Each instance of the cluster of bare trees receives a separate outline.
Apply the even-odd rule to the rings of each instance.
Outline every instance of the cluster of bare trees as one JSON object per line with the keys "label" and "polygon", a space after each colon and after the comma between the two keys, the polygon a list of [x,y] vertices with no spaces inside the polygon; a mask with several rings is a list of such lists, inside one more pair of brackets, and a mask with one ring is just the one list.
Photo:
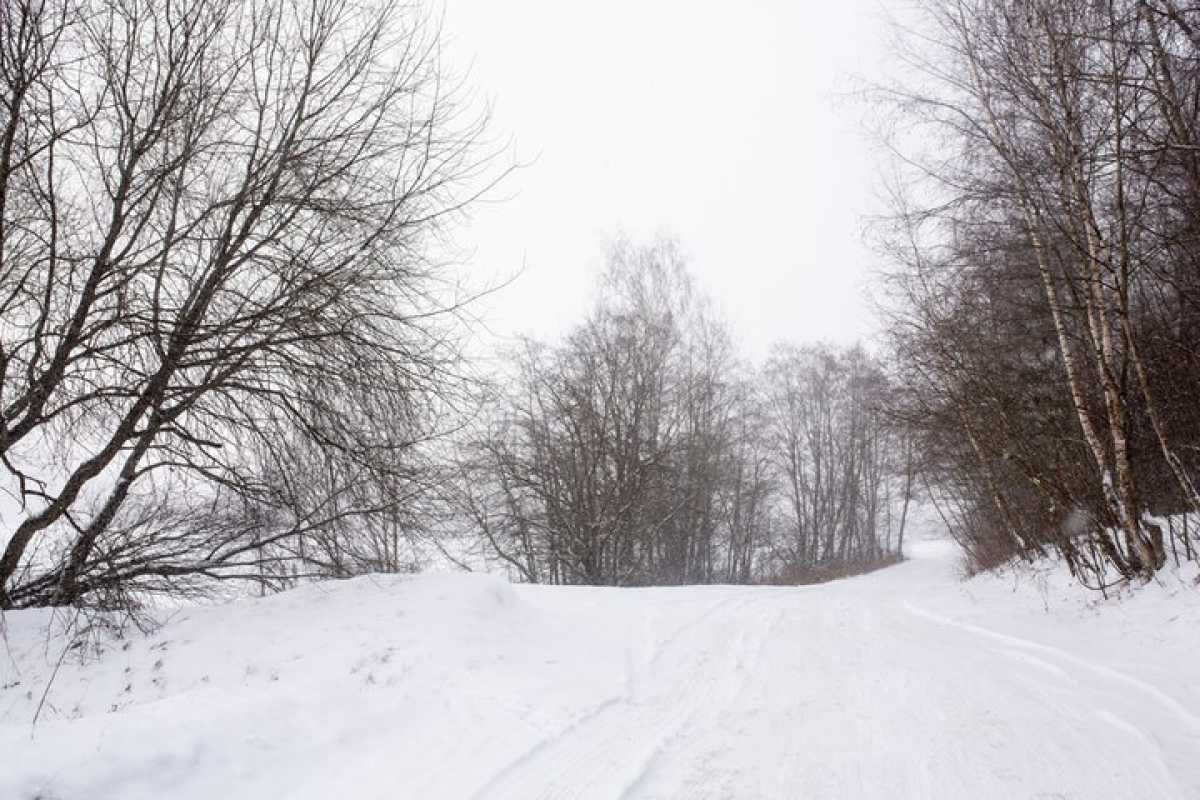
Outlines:
{"label": "cluster of bare trees", "polygon": [[1195,531],[1174,523],[1178,515],[1199,510],[1200,419],[1195,400],[1200,381],[1200,8],[1165,0],[1110,0],[1082,3],[1065,0],[934,0],[926,6],[911,85],[892,94],[908,124],[897,133],[915,179],[897,191],[895,224],[888,242],[895,265],[891,329],[905,389],[897,408],[920,445],[924,470],[954,530],[978,566],[1056,548],[1090,584],[1156,572],[1167,558],[1196,558]]}
{"label": "cluster of bare trees", "polygon": [[491,550],[523,580],[556,583],[621,584],[733,582],[804,577],[811,568],[876,564],[898,551],[902,529],[901,488],[889,430],[879,413],[886,385],[880,371],[861,350],[780,348],[764,371],[755,371],[738,358],[727,331],[693,288],[677,248],[667,241],[643,248],[624,243],[613,248],[594,311],[557,347],[527,341],[513,359],[511,379],[464,454],[456,502],[471,528],[481,533]]}
{"label": "cluster of bare trees", "polygon": [[860,347],[838,352],[828,348],[778,346],[763,371],[768,439],[779,463],[778,472],[786,502],[789,535],[780,540],[789,567],[803,569],[825,564],[875,563],[902,549],[904,528],[913,492],[913,464],[906,454],[907,443],[882,415],[888,401],[888,382],[881,369]]}
{"label": "cluster of bare trees", "polygon": [[412,526],[427,476],[420,450],[457,381],[457,358],[447,314],[458,299],[426,253],[442,219],[459,208],[479,174],[478,122],[464,118],[438,67],[436,33],[402,3],[341,0],[8,0],[0,5],[0,455],[7,501],[0,538],[0,608],[47,603],[125,603],[131,592],[185,589],[197,580],[232,576],[275,583],[298,574],[336,574],[403,563],[399,541]]}

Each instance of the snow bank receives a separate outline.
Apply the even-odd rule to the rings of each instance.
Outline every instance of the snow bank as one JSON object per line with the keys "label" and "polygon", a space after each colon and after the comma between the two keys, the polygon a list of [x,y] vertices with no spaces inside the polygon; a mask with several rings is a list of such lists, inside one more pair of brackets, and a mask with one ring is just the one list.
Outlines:
{"label": "snow bank", "polygon": [[[498,742],[511,733],[520,737],[571,715],[574,693],[602,690],[614,681],[601,660],[581,664],[563,655],[604,642],[560,614],[524,602],[509,584],[495,577],[450,574],[412,578],[372,577],[309,586],[275,596],[214,607],[189,608],[169,619],[156,633],[106,641],[100,653],[62,652],[61,623],[46,612],[11,612],[6,619],[8,647],[0,673],[0,752],[23,754],[18,767],[0,770],[0,798],[214,798],[238,786],[238,797],[334,797],[353,785],[357,796],[389,794],[389,787],[405,786],[404,796],[435,780],[443,792],[475,785],[504,753],[459,752],[457,777],[437,774],[432,752],[443,758],[470,744],[462,731],[493,731]],[[60,657],[61,662],[36,727],[31,722]]]}

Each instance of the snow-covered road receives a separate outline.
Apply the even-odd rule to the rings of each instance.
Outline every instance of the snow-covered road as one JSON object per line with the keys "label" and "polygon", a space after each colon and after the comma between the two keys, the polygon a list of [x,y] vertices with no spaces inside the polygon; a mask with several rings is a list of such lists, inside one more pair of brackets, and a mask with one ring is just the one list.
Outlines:
{"label": "snow-covered road", "polygon": [[516,798],[1200,798],[1200,720],[1195,711],[1139,677],[1097,664],[1052,646],[950,620],[924,607],[921,589],[944,581],[942,563],[929,559],[856,580],[802,589],[729,589],[662,592],[673,600],[659,612],[622,609],[641,621],[629,638],[630,652],[624,691],[595,705],[589,713],[522,751],[479,790],[478,797]]}
{"label": "snow-covered road", "polygon": [[1200,647],[1200,610],[1186,585],[1159,587],[1101,612],[1036,581],[1015,588],[993,577],[959,585],[944,547],[927,543],[912,562],[857,579],[803,588],[578,589],[515,586],[476,576],[360,580],[195,611],[84,666],[65,661],[54,684],[52,707],[32,734],[28,721],[53,653],[32,614],[9,617],[12,659],[5,658],[0,704],[0,797],[109,798],[605,798],[1156,798],[1200,799],[1200,682],[1194,670]]}

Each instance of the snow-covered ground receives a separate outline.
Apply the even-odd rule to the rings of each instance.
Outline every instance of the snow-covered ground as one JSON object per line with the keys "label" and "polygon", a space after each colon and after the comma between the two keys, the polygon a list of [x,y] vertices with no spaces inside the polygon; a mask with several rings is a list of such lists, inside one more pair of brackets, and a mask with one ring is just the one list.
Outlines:
{"label": "snow-covered ground", "polygon": [[[859,578],[804,588],[673,588],[628,590],[511,586],[494,577],[470,575],[366,578],[309,587],[277,596],[179,612],[155,633],[109,642],[99,657],[82,660],[46,631],[50,618],[43,611],[8,614],[0,662],[0,798],[75,800],[159,798],[889,798],[1200,799],[1200,592],[1181,574],[1107,602],[1069,588],[1060,571],[1012,573],[959,582],[949,546],[926,541],[902,565]],[[57,672],[36,726],[30,723],[57,664]]]}

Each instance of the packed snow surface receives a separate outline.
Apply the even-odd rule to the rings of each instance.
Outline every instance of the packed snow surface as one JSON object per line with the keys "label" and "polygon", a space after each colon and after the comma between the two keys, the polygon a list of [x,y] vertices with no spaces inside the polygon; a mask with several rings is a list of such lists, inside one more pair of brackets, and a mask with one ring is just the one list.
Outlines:
{"label": "packed snow surface", "polygon": [[162,798],[776,798],[1154,798],[1200,798],[1200,610],[1192,575],[1175,574],[1107,601],[1071,588],[1060,570],[1020,571],[962,582],[948,545],[923,542],[908,563],[859,578],[812,587],[607,589],[512,586],[494,577],[465,574],[367,578],[317,585],[262,599],[180,610],[153,633],[102,640],[102,652],[65,650],[49,612],[9,613],[0,653],[0,798],[75,800]]}

